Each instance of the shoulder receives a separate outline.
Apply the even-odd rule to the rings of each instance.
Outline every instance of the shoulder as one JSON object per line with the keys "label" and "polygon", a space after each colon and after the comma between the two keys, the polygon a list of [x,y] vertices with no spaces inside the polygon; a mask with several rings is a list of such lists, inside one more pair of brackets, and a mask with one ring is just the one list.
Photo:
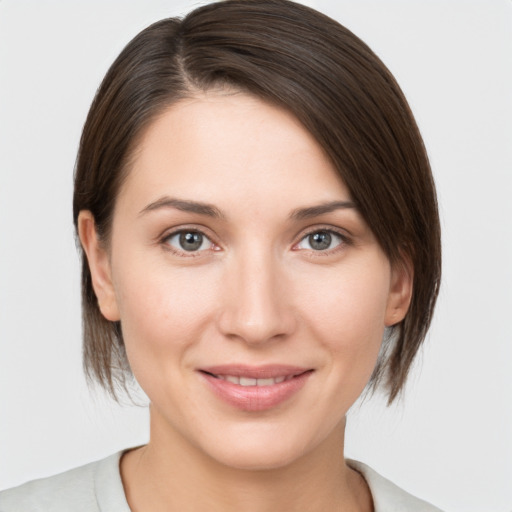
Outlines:
{"label": "shoulder", "polygon": [[363,475],[370,489],[374,502],[375,512],[442,512],[440,509],[408,493],[385,478],[368,466],[360,462],[352,460],[347,460],[348,465]]}
{"label": "shoulder", "polygon": [[0,512],[68,512],[73,509],[85,512],[100,512],[100,510],[115,510],[121,512],[129,512],[122,485],[119,469],[119,462],[121,451],[106,458],[65,472],[57,475],[32,481],[11,489],[0,492]]}

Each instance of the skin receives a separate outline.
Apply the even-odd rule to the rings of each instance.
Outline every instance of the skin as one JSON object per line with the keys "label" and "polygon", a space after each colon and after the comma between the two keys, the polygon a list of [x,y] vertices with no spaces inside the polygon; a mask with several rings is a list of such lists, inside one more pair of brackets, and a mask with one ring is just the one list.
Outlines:
{"label": "skin", "polygon": [[[126,348],[133,373],[151,401],[150,412],[151,435],[147,446],[129,452],[122,458],[121,471],[129,504],[134,512],[167,510],[254,511],[372,511],[371,496],[362,477],[346,465],[343,456],[345,415],[364,388],[375,366],[385,328],[404,319],[411,296],[412,271],[405,265],[393,268],[351,200],[350,193],[317,142],[290,113],[243,93],[215,91],[178,102],[159,116],[147,129],[135,151],[132,166],[117,198],[108,250],[97,241],[92,214],[83,210],[79,217],[79,234],[87,255],[101,312],[109,321],[121,320]],[[303,389],[278,406],[260,412],[238,410],[214,395],[197,368],[226,363],[256,365],[278,363],[313,369]],[[185,251],[179,243],[179,231],[201,231],[206,238],[198,251]],[[168,199],[206,203],[219,215],[187,211],[168,204]],[[332,240],[326,250],[313,247],[310,233],[329,232]],[[342,201],[344,207],[305,216],[303,209]]]}

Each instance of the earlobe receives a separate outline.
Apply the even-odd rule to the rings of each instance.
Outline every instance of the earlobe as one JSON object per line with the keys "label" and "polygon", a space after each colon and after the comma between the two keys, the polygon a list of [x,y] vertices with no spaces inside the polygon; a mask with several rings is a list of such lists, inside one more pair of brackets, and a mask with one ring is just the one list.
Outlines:
{"label": "earlobe", "polygon": [[392,326],[402,321],[405,317],[409,308],[412,297],[413,290],[414,272],[412,264],[409,258],[405,258],[393,265],[391,271],[391,282],[387,306],[385,322],[386,327]]}
{"label": "earlobe", "polygon": [[100,311],[107,320],[112,321],[119,321],[120,317],[111,274],[111,269],[108,252],[103,248],[97,235],[94,217],[90,211],[83,210],[79,212],[78,221],[78,232],[80,240],[88,262],[93,288],[97,298]]}

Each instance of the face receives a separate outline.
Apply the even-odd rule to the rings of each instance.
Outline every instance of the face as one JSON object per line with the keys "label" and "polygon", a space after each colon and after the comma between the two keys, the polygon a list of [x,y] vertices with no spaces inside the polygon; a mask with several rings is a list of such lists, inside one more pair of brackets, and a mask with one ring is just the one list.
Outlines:
{"label": "face", "polygon": [[80,222],[81,236],[89,261],[101,310],[109,320],[120,320],[132,372],[151,400],[152,429],[222,463],[237,468],[268,468],[288,464],[340,439],[346,413],[366,385],[376,363],[385,327],[400,321],[406,312],[411,283],[406,271],[394,270],[351,200],[349,192],[316,141],[291,114],[243,93],[211,93],[173,105],[148,127],[137,149],[131,170],[117,200],[108,255],[97,246],[90,217],[84,211]]}

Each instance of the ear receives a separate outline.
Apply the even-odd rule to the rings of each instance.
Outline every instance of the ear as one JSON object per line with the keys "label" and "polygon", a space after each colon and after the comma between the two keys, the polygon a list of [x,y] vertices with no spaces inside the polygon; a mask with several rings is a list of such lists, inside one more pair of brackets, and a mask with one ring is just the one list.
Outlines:
{"label": "ear", "polygon": [[87,258],[91,276],[93,288],[98,301],[98,305],[101,312],[106,319],[110,321],[119,321],[120,317],[111,274],[111,267],[108,253],[101,244],[96,231],[95,222],[93,215],[90,211],[83,210],[79,212],[78,221],[78,232],[81,243]]}
{"label": "ear", "polygon": [[401,260],[392,265],[391,274],[391,281],[385,319],[385,326],[389,327],[402,321],[405,317],[408,310],[412,298],[414,275],[413,266],[409,257],[405,256]]}

